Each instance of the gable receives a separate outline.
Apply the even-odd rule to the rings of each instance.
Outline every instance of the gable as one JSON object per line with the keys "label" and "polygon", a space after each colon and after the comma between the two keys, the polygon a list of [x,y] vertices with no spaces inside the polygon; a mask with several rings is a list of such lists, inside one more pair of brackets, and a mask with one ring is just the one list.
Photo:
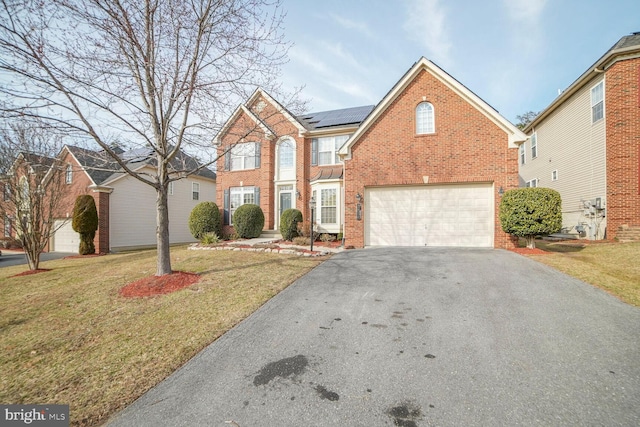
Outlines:
{"label": "gable", "polygon": [[[351,150],[361,137],[374,125],[417,78],[424,78],[423,72],[438,81],[445,87],[485,118],[492,122],[506,135],[509,148],[515,148],[520,143],[526,140],[526,135],[502,116],[492,107],[451,76],[434,64],[423,57],[403,76],[369,115],[347,143],[340,150],[340,155],[347,158],[351,158]],[[411,117],[401,117],[400,120],[411,120],[415,113],[411,112]],[[428,101],[430,94],[425,92],[423,100]]]}
{"label": "gable", "polygon": [[[234,136],[237,142],[257,131],[263,132],[265,139],[272,139],[277,133],[272,128],[272,126],[278,126],[283,122],[292,127],[298,132],[298,135],[302,135],[306,130],[294,116],[290,113],[279,103],[263,90],[259,88],[252,95],[245,104],[239,105],[223,126],[214,139],[214,145],[220,145],[225,137],[235,129],[236,133]],[[273,120],[274,116],[278,119]]]}

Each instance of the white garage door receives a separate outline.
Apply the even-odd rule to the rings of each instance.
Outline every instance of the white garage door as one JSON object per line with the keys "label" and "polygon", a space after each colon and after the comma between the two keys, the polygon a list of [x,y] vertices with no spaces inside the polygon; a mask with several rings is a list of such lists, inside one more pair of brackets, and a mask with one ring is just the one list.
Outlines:
{"label": "white garage door", "polygon": [[430,185],[411,187],[399,186],[367,189],[365,203],[365,246],[447,246],[470,247],[493,247],[494,228],[494,201],[492,184],[458,184],[454,185]]}
{"label": "white garage door", "polygon": [[73,230],[71,219],[54,220],[54,226],[57,231],[55,233],[53,237],[51,250],[57,252],[67,252],[78,253],[79,249],[79,234]]}

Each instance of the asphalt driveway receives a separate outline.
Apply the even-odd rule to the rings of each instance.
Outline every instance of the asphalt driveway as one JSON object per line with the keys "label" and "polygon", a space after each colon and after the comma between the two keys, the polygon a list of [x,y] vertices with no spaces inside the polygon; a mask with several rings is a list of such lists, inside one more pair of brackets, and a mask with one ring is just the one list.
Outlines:
{"label": "asphalt driveway", "polygon": [[[19,265],[24,265],[28,264],[26,256],[23,252],[2,250],[2,254],[0,257],[0,268],[5,267]],[[43,252],[40,257],[40,262],[59,259],[69,256],[77,255],[77,253],[55,252]]]}
{"label": "asphalt driveway", "polygon": [[382,248],[340,252],[292,285],[112,420],[109,426],[391,426],[640,425],[640,309],[626,305],[608,294],[517,254],[502,250],[411,248]]}

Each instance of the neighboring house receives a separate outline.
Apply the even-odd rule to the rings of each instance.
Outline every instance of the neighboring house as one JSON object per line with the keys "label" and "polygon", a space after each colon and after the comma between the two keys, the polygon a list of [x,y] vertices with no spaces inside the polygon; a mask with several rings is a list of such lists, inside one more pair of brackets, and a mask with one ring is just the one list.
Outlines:
{"label": "neighboring house", "polygon": [[234,210],[246,203],[259,204],[265,214],[265,228],[278,230],[280,212],[289,207],[296,207],[309,219],[309,201],[312,196],[316,202],[315,228],[322,233],[343,233],[345,244],[355,246],[444,246],[513,247],[514,241],[501,230],[498,218],[498,204],[503,191],[518,187],[517,148],[527,137],[480,98],[430,61],[422,57],[376,106],[360,107],[295,116],[262,90],[258,89],[245,104],[238,107],[216,138],[219,149],[226,154],[218,163],[218,202],[223,206],[225,224],[229,231]]}
{"label": "neighboring house", "polygon": [[523,130],[529,135],[528,141],[520,146],[519,163],[521,186],[535,186],[553,188],[562,196],[563,226],[565,232],[576,233],[590,239],[617,238],[628,227],[640,227],[640,33],[634,33],[621,39],[561,94]]}
{"label": "neighboring house", "polygon": [[[99,225],[95,239],[96,251],[102,253],[113,251],[156,246],[156,193],[153,188],[123,172],[122,168],[104,153],[67,145],[65,145],[58,156],[64,167],[65,198],[61,209],[56,216],[54,226],[57,230],[49,243],[49,251],[77,252],[79,245],[79,235],[72,229],[71,220],[76,197],[81,194],[91,194],[95,200],[99,218]],[[171,243],[182,243],[195,241],[188,228],[188,217],[194,206],[203,201],[214,201],[216,193],[215,173],[205,168],[196,174],[171,183],[169,189],[169,203],[170,239]],[[120,157],[127,161],[127,166],[137,172],[154,172],[154,160],[149,150],[133,150],[125,152],[120,150]],[[196,159],[181,153],[175,164],[186,162],[188,169],[194,169],[197,165]],[[7,225],[3,227],[7,233]]]}

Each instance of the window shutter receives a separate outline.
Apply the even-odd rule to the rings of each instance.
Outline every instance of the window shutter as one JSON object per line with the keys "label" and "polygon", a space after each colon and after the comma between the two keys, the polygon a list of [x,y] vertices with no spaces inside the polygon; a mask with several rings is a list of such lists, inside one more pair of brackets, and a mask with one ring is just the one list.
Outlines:
{"label": "window shutter", "polygon": [[225,152],[224,163],[224,169],[225,171],[229,171],[230,170],[231,160],[231,155],[230,148],[229,150]]}
{"label": "window shutter", "polygon": [[315,165],[314,166],[318,164],[318,139],[313,137],[312,142],[312,148],[311,161],[311,165]]}
{"label": "window shutter", "polygon": [[223,224],[226,225],[230,225],[230,192],[229,188],[224,190],[223,205],[224,205],[223,212]]}
{"label": "window shutter", "polygon": [[256,187],[258,186],[254,187],[254,201],[256,205],[260,206],[260,187]]}
{"label": "window shutter", "polygon": [[260,168],[261,160],[261,145],[258,141],[256,144],[255,142],[255,168]]}

